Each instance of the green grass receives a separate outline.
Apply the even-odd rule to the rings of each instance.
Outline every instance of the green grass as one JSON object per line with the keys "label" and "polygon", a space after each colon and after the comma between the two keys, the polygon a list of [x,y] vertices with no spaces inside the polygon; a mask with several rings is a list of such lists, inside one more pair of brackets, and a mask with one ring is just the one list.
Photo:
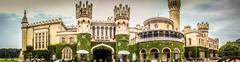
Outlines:
{"label": "green grass", "polygon": [[18,59],[14,58],[16,59],[8,59],[0,58],[0,62],[18,62]]}

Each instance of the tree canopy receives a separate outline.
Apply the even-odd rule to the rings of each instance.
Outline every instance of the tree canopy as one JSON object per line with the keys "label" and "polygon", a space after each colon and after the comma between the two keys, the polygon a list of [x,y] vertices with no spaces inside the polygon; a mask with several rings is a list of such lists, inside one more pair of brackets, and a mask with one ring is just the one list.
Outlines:
{"label": "tree canopy", "polygon": [[240,56],[240,39],[239,39],[235,41],[228,41],[225,45],[221,46],[221,48],[219,50],[219,55],[220,57],[227,56]]}

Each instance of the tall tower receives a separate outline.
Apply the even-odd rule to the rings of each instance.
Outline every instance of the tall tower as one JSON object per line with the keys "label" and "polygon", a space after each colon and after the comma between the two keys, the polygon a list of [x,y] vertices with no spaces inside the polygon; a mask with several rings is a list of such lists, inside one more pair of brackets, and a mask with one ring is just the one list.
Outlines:
{"label": "tall tower", "polygon": [[209,25],[206,21],[205,23],[203,22],[199,23],[198,22],[197,27],[199,32],[203,33],[204,37],[208,37]]}
{"label": "tall tower", "polygon": [[22,52],[26,51],[27,41],[27,34],[28,20],[26,14],[26,10],[24,10],[24,15],[21,22],[22,27],[21,25],[22,35],[22,49],[19,56],[19,59],[23,60],[24,58],[24,54],[23,56],[24,53]]}
{"label": "tall tower", "polygon": [[[119,4],[119,6],[115,6],[114,9],[114,16],[116,28],[116,32],[114,40],[116,41],[116,46],[115,46],[117,54],[118,53],[124,51],[129,51],[128,47],[129,39],[129,35],[128,31],[129,32],[128,28],[130,15],[130,7],[127,6],[129,5],[122,6],[122,4]],[[119,55],[115,56],[118,57],[118,56]],[[122,58],[125,59],[127,58]]]}
{"label": "tall tower", "polygon": [[22,28],[22,50],[25,51],[26,49],[27,35],[27,30],[28,20],[26,14],[26,10],[24,10],[24,15],[22,19],[21,26],[22,24],[21,30]]}
{"label": "tall tower", "polygon": [[115,6],[114,9],[114,16],[116,27],[116,35],[121,34],[128,34],[129,30],[128,29],[130,14],[130,7],[127,6],[129,5],[122,6],[122,4],[119,4],[119,6]]}
{"label": "tall tower", "polygon": [[77,32],[80,33],[90,33],[90,31],[91,33],[90,28],[92,17],[92,5],[93,7],[92,2],[90,5],[87,0],[85,4],[80,1],[79,4],[76,4],[76,13],[77,27]]}
{"label": "tall tower", "polygon": [[179,31],[180,29],[180,12],[181,0],[168,0],[168,5],[169,11],[170,19],[173,20],[174,24],[174,30]]}
{"label": "tall tower", "polygon": [[[90,5],[87,0],[85,4],[80,1],[79,4],[76,4],[76,12],[77,28],[77,34],[78,32],[77,37],[77,51],[81,51],[83,50],[89,52],[90,52],[91,46],[91,41],[90,43],[91,39],[91,33],[90,28],[92,17],[92,5],[93,7],[92,2]],[[78,58],[81,58],[81,56],[78,56]],[[87,57],[90,57],[88,54]],[[85,62],[85,60],[82,61]]]}

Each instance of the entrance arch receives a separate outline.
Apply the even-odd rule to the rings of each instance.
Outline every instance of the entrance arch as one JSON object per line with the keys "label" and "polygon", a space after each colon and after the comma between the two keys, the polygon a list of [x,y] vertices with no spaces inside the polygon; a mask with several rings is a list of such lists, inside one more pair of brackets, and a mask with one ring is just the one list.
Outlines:
{"label": "entrance arch", "polygon": [[163,48],[162,53],[163,51],[162,60],[168,62],[170,59],[170,55],[171,49],[167,47],[168,48]]}
{"label": "entrance arch", "polygon": [[93,55],[93,62],[111,62],[112,60],[112,54],[114,53],[114,49],[110,46],[105,44],[101,44],[94,46],[91,50],[91,51]]}

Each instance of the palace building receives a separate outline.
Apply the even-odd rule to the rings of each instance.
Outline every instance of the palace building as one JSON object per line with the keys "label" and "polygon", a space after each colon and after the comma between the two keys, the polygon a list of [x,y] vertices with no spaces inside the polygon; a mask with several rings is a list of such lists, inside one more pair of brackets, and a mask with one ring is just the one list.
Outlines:
{"label": "palace building", "polygon": [[195,60],[202,61],[207,58],[212,59],[217,59],[218,56],[217,51],[218,53],[218,49],[219,45],[218,47],[219,42],[218,38],[212,38],[208,37],[209,28],[209,24],[206,22],[202,22],[197,24],[197,29],[192,29],[189,25],[184,27],[183,32],[185,36],[186,40],[185,41],[185,57],[189,60]]}
{"label": "palace building", "polygon": [[[22,49],[20,57],[21,59],[36,58],[43,58],[46,60],[62,59],[65,61],[79,61],[102,62],[122,61],[137,62],[145,62],[154,61],[167,62],[171,61],[178,62],[183,62],[186,55],[186,51],[189,52],[195,53],[195,51],[191,51],[191,48],[196,48],[201,52],[196,52],[196,54],[200,53],[200,57],[204,57],[205,52],[202,53],[201,50],[206,51],[210,50],[213,52],[217,52],[218,48],[218,40],[214,39],[208,37],[208,24],[202,23],[198,24],[198,30],[191,30],[190,25],[184,28],[183,32],[180,32],[180,8],[181,4],[180,0],[168,0],[169,13],[170,17],[153,17],[148,19],[144,21],[143,26],[137,25],[134,27],[129,27],[130,11],[131,11],[129,6],[120,4],[115,6],[113,10],[113,17],[110,17],[105,20],[93,20],[92,18],[93,4],[88,2],[89,1],[76,3],[76,20],[72,20],[78,22],[74,25],[66,26],[61,18],[49,20],[30,23],[28,21],[26,9],[24,12],[24,16],[21,23],[22,25]],[[214,53],[210,53],[211,57],[215,57],[217,55]],[[198,44],[198,39],[200,40]],[[193,55],[188,55],[191,57]]]}

